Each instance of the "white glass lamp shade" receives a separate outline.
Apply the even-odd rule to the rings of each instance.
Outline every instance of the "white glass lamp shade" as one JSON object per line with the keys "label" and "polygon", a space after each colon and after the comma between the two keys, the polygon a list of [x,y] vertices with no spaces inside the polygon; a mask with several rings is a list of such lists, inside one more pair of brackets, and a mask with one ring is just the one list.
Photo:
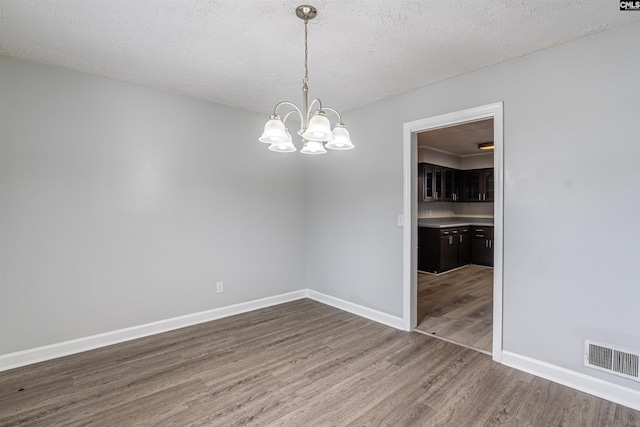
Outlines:
{"label": "white glass lamp shade", "polygon": [[287,142],[279,142],[273,143],[268,147],[270,151],[281,152],[295,152],[296,150],[295,146],[293,145],[291,136],[287,129],[285,129],[286,134],[288,138]]}
{"label": "white glass lamp shade", "polygon": [[308,126],[306,130],[302,135],[303,138],[309,141],[317,141],[324,142],[332,140],[334,137],[330,127],[330,122],[322,111],[317,111],[313,116],[309,122]]}
{"label": "white glass lamp shade", "polygon": [[323,142],[315,141],[309,141],[303,140],[303,147],[301,151],[301,153],[306,154],[323,154],[327,152],[324,147],[322,143]]}
{"label": "white glass lamp shade", "polygon": [[264,131],[262,135],[259,139],[260,142],[271,144],[279,144],[277,143],[285,144],[292,139],[289,137],[291,136],[287,137],[287,132],[283,122],[281,121],[279,116],[275,115],[272,115],[269,121],[265,124]]}
{"label": "white glass lamp shade", "polygon": [[338,150],[347,150],[355,148],[350,139],[349,133],[344,124],[338,123],[335,127],[333,131],[334,139],[329,142],[325,145],[327,149]]}

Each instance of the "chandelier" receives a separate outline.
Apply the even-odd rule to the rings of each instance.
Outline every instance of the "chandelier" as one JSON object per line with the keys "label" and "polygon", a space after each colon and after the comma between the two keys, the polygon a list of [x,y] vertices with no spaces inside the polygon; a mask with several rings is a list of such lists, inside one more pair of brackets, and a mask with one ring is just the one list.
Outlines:
{"label": "chandelier", "polygon": [[[314,6],[303,5],[296,8],[296,16],[304,20],[305,31],[304,36],[304,59],[305,73],[303,81],[303,105],[302,109],[289,101],[283,101],[277,104],[272,115],[265,125],[263,134],[258,140],[269,145],[268,149],[277,152],[292,152],[296,151],[290,134],[285,124],[291,115],[297,113],[300,120],[300,128],[297,133],[302,137],[302,148],[300,152],[304,154],[326,154],[326,149],[339,150],[348,150],[354,148],[346,128],[342,121],[340,113],[332,108],[323,106],[321,100],[316,98],[308,105],[308,49],[307,45],[308,33],[308,21],[317,15],[317,10]],[[326,113],[334,113],[337,117],[337,122],[332,132]],[[290,107],[282,120],[278,114],[279,108],[285,106]]]}

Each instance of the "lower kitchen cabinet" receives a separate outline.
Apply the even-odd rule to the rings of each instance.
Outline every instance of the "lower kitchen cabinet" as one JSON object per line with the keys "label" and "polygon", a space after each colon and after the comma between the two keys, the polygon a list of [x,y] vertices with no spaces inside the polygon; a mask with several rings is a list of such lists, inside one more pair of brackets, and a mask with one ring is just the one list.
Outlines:
{"label": "lower kitchen cabinet", "polygon": [[493,266],[494,262],[493,239],[493,227],[479,226],[472,226],[471,263],[474,264],[489,266]]}
{"label": "lower kitchen cabinet", "polygon": [[458,262],[459,266],[471,264],[471,227],[459,227]]}
{"label": "lower kitchen cabinet", "polygon": [[474,226],[470,227],[454,227],[438,228],[418,227],[418,270],[435,273],[439,273],[470,264],[493,266],[493,226]]}
{"label": "lower kitchen cabinet", "polygon": [[439,264],[437,271],[446,271],[458,267],[457,257],[458,251],[457,229],[451,229],[449,230],[442,230],[442,234],[439,238],[439,245],[440,249]]}
{"label": "lower kitchen cabinet", "polygon": [[438,273],[450,270],[465,265],[469,264],[471,247],[469,227],[429,228],[423,227],[419,227],[418,232],[418,269],[424,271]]}

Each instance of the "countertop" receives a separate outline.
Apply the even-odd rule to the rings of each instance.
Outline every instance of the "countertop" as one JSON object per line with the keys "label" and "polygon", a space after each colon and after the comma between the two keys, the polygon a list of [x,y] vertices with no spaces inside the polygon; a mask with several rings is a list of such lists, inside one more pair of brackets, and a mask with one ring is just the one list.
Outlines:
{"label": "countertop", "polygon": [[494,226],[494,218],[470,217],[444,217],[442,218],[418,218],[418,227],[437,228],[453,227],[474,226]]}

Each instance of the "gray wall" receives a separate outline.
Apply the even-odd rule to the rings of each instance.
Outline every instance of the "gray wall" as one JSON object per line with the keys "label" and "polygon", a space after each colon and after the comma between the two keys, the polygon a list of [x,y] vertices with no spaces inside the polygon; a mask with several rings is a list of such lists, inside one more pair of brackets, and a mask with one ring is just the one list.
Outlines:
{"label": "gray wall", "polygon": [[463,157],[461,161],[461,169],[466,170],[470,169],[489,168],[494,166],[493,152],[485,154]]}
{"label": "gray wall", "polygon": [[440,152],[426,147],[419,147],[417,150],[417,156],[418,162],[424,162],[457,169],[462,169],[462,157]]}
{"label": "gray wall", "polygon": [[582,367],[583,340],[587,338],[640,350],[640,228],[638,224],[640,205],[640,90],[636,77],[640,75],[640,23],[634,23],[392,98],[343,114],[356,148],[347,157],[333,156],[309,168],[307,185],[308,247],[308,286],[313,289],[397,316],[402,316],[402,229],[396,226],[396,215],[402,212],[403,172],[402,147],[402,123],[504,100],[504,349],[516,353],[640,390],[640,384]]}
{"label": "gray wall", "polygon": [[472,169],[489,168],[494,166],[493,152],[463,157],[440,152],[426,147],[418,147],[417,158],[419,162],[431,163],[442,166],[465,170]]}
{"label": "gray wall", "polygon": [[[4,57],[0,59],[0,355],[22,350],[305,288],[305,238],[304,161],[298,156],[278,156],[256,141],[267,116]],[[224,279],[225,293],[215,294],[215,281]]]}

